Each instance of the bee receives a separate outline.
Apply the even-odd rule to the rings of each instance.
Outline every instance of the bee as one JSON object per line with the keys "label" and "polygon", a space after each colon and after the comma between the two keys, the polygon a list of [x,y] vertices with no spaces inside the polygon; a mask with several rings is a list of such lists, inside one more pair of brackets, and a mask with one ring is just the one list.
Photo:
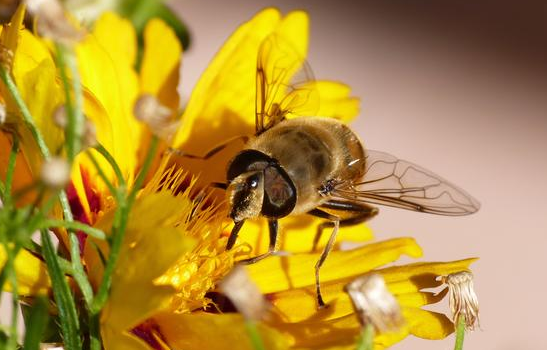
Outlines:
{"label": "bee", "polygon": [[[227,171],[227,184],[216,184],[225,189],[229,208],[229,215],[234,225],[227,242],[226,250],[233,248],[238,235],[246,220],[263,217],[268,220],[270,242],[268,252],[243,261],[252,264],[273,254],[276,249],[279,229],[278,220],[286,216],[306,213],[326,220],[318,227],[313,243],[314,251],[325,228],[332,228],[330,237],[315,266],[315,278],[318,307],[325,307],[320,288],[320,268],[334,245],[339,227],[361,223],[375,216],[379,210],[373,204],[386,205],[421,212],[453,216],[470,214],[479,210],[479,203],[466,192],[424,168],[382,152],[366,150],[356,134],[345,123],[333,118],[306,116],[318,104],[318,95],[306,64],[289,42],[278,37],[270,36],[261,44],[258,57],[256,75],[256,131],[254,137],[242,137],[246,145],[230,162]],[[288,78],[300,69],[304,74],[304,79],[287,83]],[[225,146],[218,146],[203,157],[187,156],[198,158],[209,158]]]}

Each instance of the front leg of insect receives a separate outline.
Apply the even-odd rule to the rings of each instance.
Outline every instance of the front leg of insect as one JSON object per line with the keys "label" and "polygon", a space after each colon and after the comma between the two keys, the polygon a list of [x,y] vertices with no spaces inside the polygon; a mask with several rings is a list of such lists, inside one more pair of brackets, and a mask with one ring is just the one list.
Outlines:
{"label": "front leg of insect", "polygon": [[334,245],[338,231],[340,226],[352,226],[363,222],[375,216],[378,212],[377,208],[362,203],[358,203],[335,200],[331,199],[319,207],[308,212],[308,214],[329,220],[318,225],[317,232],[313,244],[313,251],[316,251],[323,230],[330,227],[334,228],[320,257],[315,266],[316,287],[317,295],[318,307],[325,307],[326,305],[323,300],[320,287],[320,279],[319,272],[321,267]]}
{"label": "front leg of insect", "polygon": [[269,227],[269,247],[267,252],[251,258],[239,261],[240,263],[247,264],[251,264],[259,261],[275,253],[277,245],[278,233],[278,221],[274,219],[268,221]]}

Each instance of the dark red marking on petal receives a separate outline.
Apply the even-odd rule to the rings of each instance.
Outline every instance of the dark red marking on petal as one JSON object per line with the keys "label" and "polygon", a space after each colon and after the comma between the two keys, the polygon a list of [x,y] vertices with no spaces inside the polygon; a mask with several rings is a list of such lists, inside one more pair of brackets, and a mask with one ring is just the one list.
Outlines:
{"label": "dark red marking on petal", "polygon": [[148,320],[143,323],[132,329],[131,332],[138,337],[147,343],[152,349],[159,350],[163,350],[164,348],[158,340],[157,337],[159,337],[165,344],[166,342],[164,338],[161,333],[159,326],[151,320]]}
{"label": "dark red marking on petal", "polygon": [[[71,182],[67,189],[67,195],[70,207],[73,214],[74,220],[90,225],[93,223],[87,215],[82,204],[82,199],[78,197],[74,184]],[[87,171],[82,167],[80,167],[81,176],[90,210],[93,213],[98,213],[101,208],[101,201],[98,192],[93,188]],[[87,235],[78,230],[77,235],[80,247],[80,253],[84,251]]]}

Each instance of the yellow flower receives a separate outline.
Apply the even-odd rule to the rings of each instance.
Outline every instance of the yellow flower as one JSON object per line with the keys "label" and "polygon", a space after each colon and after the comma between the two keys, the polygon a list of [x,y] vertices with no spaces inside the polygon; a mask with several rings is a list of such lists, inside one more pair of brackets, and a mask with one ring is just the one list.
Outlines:
{"label": "yellow flower", "polygon": [[[180,101],[176,91],[182,49],[173,31],[162,20],[154,19],[149,22],[144,32],[145,48],[140,72],[135,70],[137,41],[135,31],[130,22],[110,13],[105,13],[94,25],[93,29],[75,48],[81,80],[84,90],[84,115],[95,125],[98,141],[111,153],[121,169],[125,180],[131,185],[147,147],[149,135],[133,116],[133,106],[138,97],[143,94],[153,95],[165,106],[171,109],[175,115]],[[13,54],[12,74],[19,90],[51,152],[56,152],[64,141],[63,130],[54,124],[53,115],[56,109],[64,103],[64,94],[48,41],[35,36],[27,30],[19,30],[25,7],[20,7],[12,22],[2,33],[2,46]],[[72,184],[68,191],[75,217],[80,221],[92,223],[112,206],[113,200],[94,167],[85,154],[80,154],[72,170]],[[27,130],[20,127],[16,130],[22,133],[23,160],[17,162],[15,191],[31,181],[39,174],[41,162],[37,148]],[[0,94],[7,103],[8,114],[19,115],[18,108],[11,100],[4,86],[0,84]],[[94,152],[99,163],[111,182],[116,183],[113,170],[101,156]],[[0,144],[9,150],[10,136],[2,131],[0,139]],[[5,162],[7,154],[3,152],[1,160]]]}
{"label": "yellow flower", "polygon": [[[210,181],[224,181],[227,162],[243,146],[235,144],[207,161],[167,156],[156,164],[154,174],[140,192],[132,210],[107,305],[101,312],[101,332],[105,349],[162,349],[209,348],[216,349],[253,348],[246,336],[243,317],[231,311],[216,286],[238,260],[265,251],[266,226],[261,220],[245,225],[235,249],[225,251],[228,224],[222,192],[209,193],[203,189]],[[447,293],[436,294],[423,290],[440,286],[435,277],[467,269],[472,260],[443,263],[425,263],[385,267],[405,255],[414,258],[422,256],[421,248],[409,237],[368,244],[348,251],[334,249],[321,270],[322,291],[329,308],[317,310],[313,268],[319,253],[310,252],[319,219],[301,216],[282,219],[282,242],[280,248],[288,252],[287,256],[274,256],[246,268],[273,306],[271,317],[258,325],[267,349],[308,348],[353,348],[360,326],[343,286],[356,276],[372,271],[383,276],[389,289],[401,304],[407,325],[397,334],[379,334],[374,338],[378,348],[386,347],[411,334],[428,339],[442,339],[453,331],[453,323],[444,315],[420,308],[438,301]],[[176,92],[181,49],[172,31],[162,21],[152,20],[145,31],[145,50],[140,71],[135,70],[135,32],[128,22],[106,13],[75,48],[84,92],[84,114],[96,125],[98,141],[114,156],[128,184],[132,184],[151,135],[133,117],[133,106],[140,95],[150,94],[175,113],[179,103]],[[253,134],[257,54],[264,39],[271,36],[287,38],[300,57],[305,58],[308,44],[308,16],[300,10],[284,16],[270,8],[262,11],[235,31],[211,63],[198,83],[181,118],[181,125],[170,145],[192,154],[203,154],[225,140],[235,136]],[[2,44],[14,52],[12,74],[51,150],[59,149],[63,141],[63,134],[53,123],[51,115],[65,101],[48,42],[19,29],[20,11],[9,28],[2,29]],[[76,218],[109,232],[112,225],[115,202],[89,160],[81,153],[72,172],[72,187],[68,190]],[[358,112],[358,100],[352,97],[347,86],[336,82],[318,81],[312,83],[321,94],[318,115],[350,121]],[[85,246],[83,257],[91,283],[96,289],[103,273],[101,258],[109,253],[105,242],[95,240]],[[29,136],[22,134],[25,179],[33,179],[37,173],[38,153]],[[20,282],[21,294],[33,295],[50,287],[43,274],[32,274]],[[340,240],[363,242],[373,238],[365,224],[341,229]],[[45,271],[38,259],[23,251],[21,270],[33,266]],[[1,93],[11,114],[19,114],[3,87]],[[96,155],[110,180],[115,183],[114,174],[106,162]],[[0,147],[9,148],[10,135],[2,133]],[[324,247],[327,236],[318,245]]]}

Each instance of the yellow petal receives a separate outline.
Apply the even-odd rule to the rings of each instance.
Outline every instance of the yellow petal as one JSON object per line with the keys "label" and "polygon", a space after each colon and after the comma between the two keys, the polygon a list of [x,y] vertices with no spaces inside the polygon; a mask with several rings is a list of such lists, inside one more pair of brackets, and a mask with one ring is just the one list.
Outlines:
{"label": "yellow petal", "polygon": [[332,117],[349,123],[359,112],[360,102],[358,98],[350,96],[351,90],[349,86],[341,83],[330,81],[317,81],[313,83],[318,92],[320,99],[319,109],[317,112],[317,116],[328,117]]}
{"label": "yellow petal", "polygon": [[[17,255],[14,262],[17,280],[19,295],[26,296],[33,296],[39,294],[47,294],[50,288],[50,281],[46,266],[40,259],[25,250],[21,250]],[[7,255],[4,246],[0,245],[0,267],[4,266],[7,260]],[[5,288],[10,291],[12,287],[10,286],[8,278]]]}
{"label": "yellow petal", "polygon": [[[255,134],[255,111],[256,65],[259,47],[264,38],[273,32],[280,22],[280,14],[277,9],[269,8],[260,12],[249,21],[240,26],[231,36],[216,55],[195,86],[187,106],[181,118],[181,124],[172,144],[190,154],[202,155],[232,137]],[[200,174],[200,185],[205,186],[214,181],[225,181],[227,163],[244,145],[240,142],[233,144],[208,162],[183,158],[176,159],[183,169],[192,169],[193,174]],[[221,194],[216,193],[217,199],[221,199]]]}
{"label": "yellow petal", "polygon": [[[325,220],[309,215],[296,215],[284,218],[279,221],[279,249],[293,253],[300,253],[311,252],[318,225]],[[245,242],[250,244],[253,249],[253,254],[256,255],[267,251],[269,243],[269,232],[267,220],[262,219],[258,220],[250,220],[246,222],[239,236],[239,243]],[[363,224],[341,227],[337,237],[337,243],[344,242],[363,242],[372,239],[372,233],[369,227]],[[317,248],[322,249],[326,244],[330,236],[331,229],[327,228],[323,232]]]}
{"label": "yellow petal", "polygon": [[19,5],[16,11],[11,19],[9,24],[7,24],[2,27],[2,31],[0,39],[1,44],[7,49],[14,51],[16,50],[20,33],[23,28],[23,23],[25,12],[26,5],[24,3]]}
{"label": "yellow petal", "polygon": [[[110,298],[101,315],[106,344],[113,340],[109,338],[134,327],[168,305],[175,291],[173,287],[166,285],[158,285],[154,280],[163,274],[182,254],[194,248],[194,240],[184,236],[183,232],[175,227],[174,218],[180,215],[180,210],[190,207],[189,199],[180,197],[173,197],[170,193],[162,192],[146,196],[138,200],[132,209],[123,245],[114,275]],[[105,216],[99,227],[103,225],[109,227],[112,217]],[[90,271],[95,275],[98,271]]]}
{"label": "yellow petal", "polygon": [[[368,245],[349,251],[333,251],[326,260],[320,272],[322,283],[351,276],[356,276],[396,260],[402,255],[408,255],[412,257],[419,257],[422,253],[421,249],[412,238],[398,238]],[[274,256],[247,267],[251,277],[259,287],[264,294],[282,291],[287,289],[315,285],[314,267],[319,258],[320,254],[301,254],[290,256]]]}
{"label": "yellow petal", "polygon": [[161,104],[176,112],[179,107],[179,96],[177,92],[177,88],[179,81],[179,74],[182,50],[181,45],[173,29],[160,19],[152,19],[147,24],[144,31],[144,50],[140,75],[140,79],[141,93],[146,93],[151,94],[157,97]]}
{"label": "yellow petal", "polygon": [[403,313],[410,333],[420,338],[435,340],[443,339],[454,331],[453,323],[443,314],[428,311],[418,308],[403,307]]}
{"label": "yellow petal", "polygon": [[[13,73],[18,89],[46,143],[52,153],[60,148],[64,140],[63,131],[53,123],[53,116],[55,109],[64,102],[64,93],[56,78],[57,73],[55,64],[45,43],[26,30],[21,32],[19,43],[15,56],[13,67]],[[25,153],[29,160],[30,166],[38,166],[42,163],[31,160],[30,150]],[[14,107],[19,115],[18,108]]]}
{"label": "yellow petal", "polygon": [[260,12],[249,21],[240,26],[231,36],[217,54],[199,80],[194,89],[182,118],[182,124],[172,143],[177,147],[183,146],[186,151],[192,153],[202,153],[228,138],[242,134],[254,134],[254,115],[256,62],[259,47],[264,38],[273,32],[280,21],[280,14],[278,10],[269,8]]}
{"label": "yellow petal", "polygon": [[[23,154],[20,151],[17,155],[12,183],[12,194],[32,184],[34,180],[31,170]],[[9,160],[10,151],[12,146],[11,136],[0,130],[0,148],[3,152],[0,152],[0,180],[4,182],[7,174],[7,168]],[[21,205],[29,204],[34,200],[36,193],[28,193],[18,200],[17,205]]]}
{"label": "yellow petal", "polygon": [[130,350],[150,350],[151,348],[148,344],[141,339],[136,336],[128,331],[124,331],[120,332],[110,329],[103,329],[102,338],[104,342],[103,346],[105,350],[115,350],[119,349]]}
{"label": "yellow petal", "polygon": [[130,67],[135,64],[136,54],[136,36],[135,31],[130,21],[122,18],[116,14],[111,12],[106,12],[94,23],[93,34],[97,40],[116,63]]}
{"label": "yellow petal", "polygon": [[[318,310],[316,293],[314,285],[301,288],[294,288],[273,293],[267,296],[274,306],[276,314],[286,322],[298,322],[312,318],[316,320],[325,320],[342,317],[353,313],[353,307],[347,295],[343,289],[345,285],[355,278],[356,276],[349,276],[329,282],[322,278],[321,290],[325,301],[329,304],[329,308]],[[373,271],[382,274],[387,284],[389,291],[394,294],[401,306],[415,308],[439,302],[446,294],[446,289],[439,293],[423,292],[422,289],[438,287],[440,283],[435,277],[458,271],[466,270],[473,259],[459,261],[444,263],[422,263],[398,266]],[[367,260],[367,255],[363,255],[363,259]]]}
{"label": "yellow petal", "polygon": [[431,262],[410,264],[401,266],[395,266],[375,271],[381,274],[388,285],[390,291],[395,294],[412,293],[427,288],[434,288],[439,286],[443,283],[436,277],[458,272],[468,270],[470,264],[477,260],[476,258],[471,258],[449,262]]}
{"label": "yellow petal", "polygon": [[[120,39],[108,38],[104,30],[98,30],[97,35],[88,35],[76,48],[79,70],[83,84],[94,98],[108,114],[108,118],[112,124],[111,135],[105,136],[113,140],[112,148],[109,149],[130,184],[133,180],[137,159],[137,152],[140,126],[133,116],[132,109],[138,90],[138,83],[137,76],[130,64],[128,59],[117,59],[116,55],[121,54],[119,49],[112,52],[106,51],[108,47],[132,35],[126,32],[127,28],[123,21],[114,21],[105,25],[111,29],[110,35],[115,37],[119,35]],[[101,29],[104,21],[112,21],[113,17],[104,15],[95,25]]]}
{"label": "yellow petal", "polygon": [[[172,349],[210,349],[221,350],[223,349],[230,350],[235,348],[244,350],[247,349],[251,350],[254,349],[249,339],[242,316],[238,314],[218,314],[198,313],[186,314],[164,313],[153,318],[158,323],[161,333]],[[275,330],[265,325],[258,325],[262,340],[266,349],[287,349],[288,345],[285,338]]]}
{"label": "yellow petal", "polygon": [[[109,208],[107,204],[112,202],[111,197],[106,185],[98,173],[95,167],[89,158],[86,153],[80,153],[76,158],[71,173],[71,181],[80,202],[83,208],[87,222],[92,223],[96,222],[98,213],[107,211]],[[97,141],[108,150],[114,150],[117,146],[117,142],[114,138],[117,133],[113,130],[114,126],[108,113],[101,104],[89,90],[84,89],[83,93],[84,103],[84,113],[88,119],[92,122],[96,130]],[[108,179],[114,183],[117,183],[112,167],[99,153],[92,149],[87,150],[92,153]],[[88,193],[94,193],[96,198],[88,198]]]}
{"label": "yellow petal", "polygon": [[325,321],[312,319],[302,322],[291,324],[287,324],[272,322],[270,325],[281,332],[290,339],[292,347],[300,349],[328,349],[352,345],[354,346],[360,327],[356,317],[353,314],[348,316],[342,317]]}
{"label": "yellow petal", "polygon": [[[315,318],[296,323],[281,323],[274,321],[269,324],[273,327],[286,335],[290,340],[294,348],[303,349],[354,349],[361,327],[355,315],[351,314],[345,316],[326,320]],[[374,339],[375,350],[386,348],[400,341],[410,334],[427,339],[443,339],[453,331],[452,323],[444,315],[416,308],[403,308],[402,312],[407,322],[405,326],[398,332],[377,334]]]}

